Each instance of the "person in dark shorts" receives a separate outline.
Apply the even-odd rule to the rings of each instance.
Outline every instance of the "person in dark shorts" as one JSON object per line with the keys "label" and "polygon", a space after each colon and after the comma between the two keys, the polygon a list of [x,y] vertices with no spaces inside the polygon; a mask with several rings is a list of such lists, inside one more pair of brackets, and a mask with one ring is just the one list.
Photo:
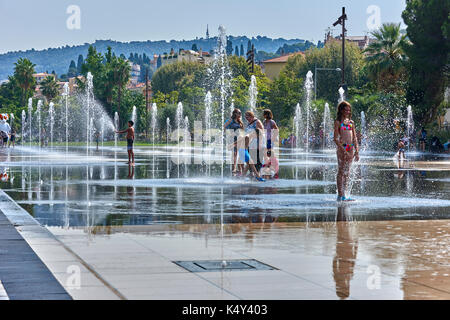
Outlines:
{"label": "person in dark shorts", "polygon": [[120,134],[127,133],[127,140],[128,160],[128,164],[130,164],[133,166],[135,165],[135,161],[133,147],[135,138],[135,134],[133,126],[134,126],[134,122],[130,120],[129,122],[128,120],[128,128],[122,131],[116,131],[116,133]]}
{"label": "person in dark shorts", "polygon": [[96,149],[98,152],[99,148],[99,144],[100,132],[98,130],[95,132],[96,145]]}
{"label": "person in dark shorts", "polygon": [[6,132],[2,131],[2,137],[3,147],[6,148],[8,144],[8,134]]}
{"label": "person in dark shorts", "polygon": [[424,152],[425,152],[426,142],[427,136],[427,132],[425,128],[423,126],[420,133],[419,146],[421,151]]}
{"label": "person in dark shorts", "polygon": [[12,129],[10,136],[9,144],[8,147],[12,146],[11,145],[12,143],[13,148],[15,147],[15,143],[16,131],[15,129]]}

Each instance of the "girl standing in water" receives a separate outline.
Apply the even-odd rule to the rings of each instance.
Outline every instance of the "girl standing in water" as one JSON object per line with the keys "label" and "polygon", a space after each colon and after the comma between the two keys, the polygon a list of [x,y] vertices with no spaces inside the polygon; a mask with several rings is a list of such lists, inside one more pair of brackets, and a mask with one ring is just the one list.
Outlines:
{"label": "girl standing in water", "polygon": [[[276,123],[273,119],[273,115],[271,110],[266,108],[263,112],[264,119],[263,124],[265,130],[267,143],[267,149],[271,151],[273,144],[276,141],[272,141],[272,130],[278,130],[278,127]],[[275,135],[274,140],[278,138],[278,135]]]}
{"label": "girl standing in water", "polygon": [[337,201],[351,201],[352,199],[344,197],[349,178],[350,172],[350,168],[354,158],[359,162],[359,151],[358,142],[356,136],[355,127],[354,123],[351,119],[352,115],[351,106],[347,101],[341,101],[338,106],[337,116],[334,125],[334,141],[337,146],[337,158],[338,162],[337,185],[338,194]]}

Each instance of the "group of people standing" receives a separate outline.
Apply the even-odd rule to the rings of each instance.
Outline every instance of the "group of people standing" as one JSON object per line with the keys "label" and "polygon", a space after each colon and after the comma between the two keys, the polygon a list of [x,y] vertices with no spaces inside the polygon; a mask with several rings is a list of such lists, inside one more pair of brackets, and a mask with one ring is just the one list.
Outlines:
{"label": "group of people standing", "polygon": [[[276,123],[273,119],[273,112],[269,109],[265,109],[263,112],[264,121],[259,120],[252,111],[245,112],[244,117],[246,121],[246,126],[242,119],[242,113],[240,109],[235,108],[232,113],[231,118],[224,123],[224,129],[231,131],[233,140],[228,145],[228,149],[232,150],[233,156],[232,173],[234,177],[246,177],[248,172],[250,172],[249,177],[253,178],[259,181],[278,178],[279,163],[274,151],[274,146],[278,141],[278,127]],[[338,169],[336,181],[338,194],[337,201],[352,201],[345,196],[347,186],[349,181],[350,169],[353,160],[359,161],[359,149],[358,140],[355,129],[355,125],[352,119],[352,112],[351,105],[346,101],[341,101],[337,108],[337,115],[334,124],[334,132],[333,136],[337,149],[337,155]],[[128,128],[122,131],[116,131],[117,134],[127,133],[129,164],[134,166],[134,154],[133,150],[134,138],[134,134],[133,121],[128,121]]]}
{"label": "group of people standing", "polygon": [[273,118],[272,110],[266,109],[263,112],[264,120],[261,122],[252,111],[245,112],[244,117],[248,124],[244,127],[241,110],[237,108],[233,110],[231,118],[224,123],[224,130],[233,130],[233,141],[228,147],[233,150],[233,168],[232,172],[234,177],[245,177],[250,170],[250,176],[259,181],[264,181],[268,179],[278,178],[278,160],[273,151],[274,143],[277,143],[278,137],[277,131],[278,127]]}

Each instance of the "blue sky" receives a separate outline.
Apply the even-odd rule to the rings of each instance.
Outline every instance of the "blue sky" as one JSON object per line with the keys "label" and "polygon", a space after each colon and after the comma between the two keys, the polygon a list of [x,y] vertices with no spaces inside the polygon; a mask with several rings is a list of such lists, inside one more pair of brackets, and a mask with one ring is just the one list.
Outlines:
{"label": "blue sky", "polygon": [[[331,26],[341,12],[341,7],[345,6],[349,17],[348,24],[348,35],[362,35],[369,31],[367,21],[370,15],[366,11],[369,6],[374,5],[379,8],[381,22],[402,22],[401,14],[405,6],[405,0],[234,0],[171,0],[167,1],[141,0],[123,1],[109,0],[41,0],[37,1],[23,0],[0,0],[0,54],[9,51],[32,49],[41,49],[92,42],[98,39],[111,39],[119,41],[150,40],[192,39],[204,37],[207,23],[212,36],[216,35],[219,24],[225,25],[228,34],[253,36],[264,35],[269,37],[298,38],[317,41],[323,39],[326,28]],[[65,12],[70,5],[78,5],[81,11],[81,29],[68,30],[66,22],[70,15]]]}

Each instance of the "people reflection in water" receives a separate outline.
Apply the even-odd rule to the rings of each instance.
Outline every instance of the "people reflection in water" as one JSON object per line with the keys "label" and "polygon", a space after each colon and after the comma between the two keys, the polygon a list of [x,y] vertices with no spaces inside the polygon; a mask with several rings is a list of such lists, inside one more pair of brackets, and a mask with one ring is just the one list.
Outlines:
{"label": "people reflection in water", "polygon": [[[278,220],[278,216],[273,216],[272,210],[258,207],[253,208],[241,207],[229,207],[227,211],[232,213],[229,224],[236,226],[231,232],[245,234],[245,238],[247,242],[253,242],[255,233],[256,231],[260,231],[264,229],[269,228]],[[261,192],[261,188],[248,186],[243,186],[238,188],[233,188],[231,192],[232,195],[256,195],[261,193],[267,194],[277,194],[277,188],[265,187],[263,192]]]}
{"label": "people reflection in water", "polygon": [[336,249],[335,256],[333,260],[333,275],[336,287],[336,293],[339,298],[344,299],[348,298],[350,294],[350,282],[353,276],[357,253],[358,245],[358,241],[354,236],[352,230],[352,225],[350,208],[345,205],[337,207],[336,226],[337,233],[336,242]]}
{"label": "people reflection in water", "polygon": [[131,164],[129,164],[128,169],[128,177],[129,179],[133,179],[135,174],[135,166],[134,166]]}
{"label": "people reflection in water", "polygon": [[[0,181],[3,182],[7,182],[9,179],[8,172],[7,174],[8,168],[4,166],[1,166],[0,169]],[[7,161],[7,157],[6,154],[2,153],[0,153],[0,162],[5,162]]]}
{"label": "people reflection in water", "polygon": [[404,163],[403,159],[398,158],[397,161],[397,165],[398,171],[397,175],[398,179],[403,179],[405,171],[404,170]]}

